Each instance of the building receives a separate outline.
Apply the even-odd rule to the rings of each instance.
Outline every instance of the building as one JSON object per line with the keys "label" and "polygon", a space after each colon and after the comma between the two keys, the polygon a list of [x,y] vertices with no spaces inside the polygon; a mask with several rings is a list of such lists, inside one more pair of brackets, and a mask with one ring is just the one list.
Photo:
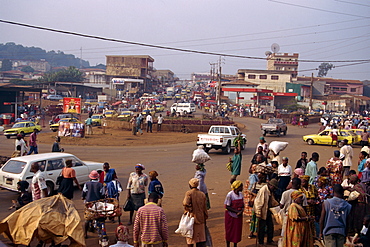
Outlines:
{"label": "building", "polygon": [[292,77],[296,79],[298,72],[298,60],[299,54],[297,53],[289,54],[291,53],[272,53],[267,56],[267,70],[275,70],[290,71]]}
{"label": "building", "polygon": [[152,73],[153,79],[158,81],[158,82],[161,87],[172,86],[178,79],[177,77],[176,79],[174,72],[171,72],[173,71],[166,69],[168,70],[156,70],[153,72]]}
{"label": "building", "polygon": [[35,71],[40,72],[47,72],[51,70],[51,65],[44,59],[40,59],[42,60],[12,60],[11,59],[13,68],[19,69],[23,67],[28,66],[32,67]]}

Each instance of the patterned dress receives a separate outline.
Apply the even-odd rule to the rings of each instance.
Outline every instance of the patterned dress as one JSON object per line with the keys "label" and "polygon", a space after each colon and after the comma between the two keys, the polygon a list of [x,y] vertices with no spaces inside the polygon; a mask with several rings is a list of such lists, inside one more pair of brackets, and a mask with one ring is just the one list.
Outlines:
{"label": "patterned dress", "polygon": [[327,162],[326,167],[326,168],[329,172],[332,185],[337,184],[341,184],[343,180],[343,173],[344,169],[343,167],[343,163],[340,159],[336,159],[332,158]]}

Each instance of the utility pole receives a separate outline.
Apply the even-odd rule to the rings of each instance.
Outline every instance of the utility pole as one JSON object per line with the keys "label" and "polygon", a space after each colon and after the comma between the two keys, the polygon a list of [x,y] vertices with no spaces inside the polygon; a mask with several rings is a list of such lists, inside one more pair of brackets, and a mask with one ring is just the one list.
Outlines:
{"label": "utility pole", "polygon": [[309,111],[312,111],[313,105],[313,72],[311,75],[311,79],[310,94],[309,109]]}
{"label": "utility pole", "polygon": [[82,69],[82,46],[80,49],[80,69]]}
{"label": "utility pole", "polygon": [[220,55],[219,62],[219,76],[218,81],[217,96],[219,96],[215,98],[217,98],[217,105],[219,106],[221,103],[221,79],[222,75],[221,68],[222,70],[221,61],[221,57]]}

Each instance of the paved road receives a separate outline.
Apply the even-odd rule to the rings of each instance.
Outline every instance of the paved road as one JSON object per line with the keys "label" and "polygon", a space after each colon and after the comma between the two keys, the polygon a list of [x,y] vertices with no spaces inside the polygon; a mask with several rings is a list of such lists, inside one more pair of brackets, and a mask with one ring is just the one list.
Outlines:
{"label": "paved road", "polygon": [[[169,221],[170,241],[169,246],[186,246],[184,239],[174,233],[179,221],[182,210],[182,202],[184,194],[188,187],[187,182],[195,173],[194,165],[191,161],[191,155],[195,147],[195,139],[193,143],[177,144],[170,143],[166,145],[142,147],[92,147],[72,146],[64,147],[83,160],[87,160],[103,162],[107,161],[116,169],[122,185],[126,185],[128,174],[133,171],[136,163],[142,163],[147,167],[146,172],[157,170],[159,174],[159,180],[164,184],[165,194],[163,205]],[[212,208],[209,212],[209,219],[207,223],[212,235],[215,247],[224,246],[224,229],[223,225],[224,213],[224,208],[223,204],[225,196],[230,189],[229,174],[225,166],[230,155],[221,154],[219,151],[211,150],[210,155],[212,160],[206,163],[207,172],[206,185],[207,183]],[[275,140],[288,141],[289,145],[281,154],[290,158],[290,164],[294,167],[302,151],[306,151],[309,155],[313,152],[318,152],[320,156],[319,166],[323,166],[332,155],[335,148],[327,146],[310,146],[302,141],[302,135],[316,133],[318,129],[318,124],[312,124],[302,130],[296,126],[288,126],[288,135],[279,137],[271,136],[266,137],[268,142]],[[247,147],[243,152],[243,163],[242,174],[238,179],[245,181],[249,176],[248,171],[251,159],[261,134],[260,125],[264,120],[253,118],[237,118],[234,120],[246,125],[245,133],[248,139]],[[9,213],[7,207],[16,196],[14,193],[0,189],[0,199],[3,203],[0,209],[0,219],[6,217]],[[7,155],[13,152],[14,139],[7,140],[4,136],[0,136],[0,155]],[[254,242],[248,239],[249,229],[245,223],[243,238],[240,246],[253,246]],[[80,199],[80,192],[76,190],[74,200],[81,216],[83,212],[83,205]],[[108,236],[113,240],[114,236],[113,232],[116,224],[107,223]],[[47,152],[52,144],[40,144],[40,152]],[[90,238],[86,240],[89,246],[97,246],[97,238]],[[355,146],[355,157],[353,161],[357,164],[357,159],[360,148]],[[128,213],[124,213],[122,219],[125,224],[128,220]],[[126,198],[126,192],[121,195],[121,202]],[[275,236],[279,234],[277,230]]]}

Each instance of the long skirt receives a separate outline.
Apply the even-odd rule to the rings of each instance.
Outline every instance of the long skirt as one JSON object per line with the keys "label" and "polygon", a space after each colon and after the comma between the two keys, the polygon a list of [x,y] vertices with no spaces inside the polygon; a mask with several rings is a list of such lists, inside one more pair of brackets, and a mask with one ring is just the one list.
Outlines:
{"label": "long skirt", "polygon": [[226,241],[234,243],[237,243],[241,241],[242,232],[243,222],[243,218],[244,217],[240,216],[237,218],[232,217],[228,212],[229,211],[225,211],[225,235]]}
{"label": "long skirt", "polygon": [[135,206],[135,211],[136,211],[141,207],[145,205],[144,203],[145,197],[145,193],[142,193],[138,194],[131,194],[131,199],[133,203]]}
{"label": "long skirt", "polygon": [[59,188],[58,189],[58,193],[60,193],[64,196],[69,199],[72,199],[73,197],[74,188],[73,187],[73,178],[63,178],[63,179]]}

